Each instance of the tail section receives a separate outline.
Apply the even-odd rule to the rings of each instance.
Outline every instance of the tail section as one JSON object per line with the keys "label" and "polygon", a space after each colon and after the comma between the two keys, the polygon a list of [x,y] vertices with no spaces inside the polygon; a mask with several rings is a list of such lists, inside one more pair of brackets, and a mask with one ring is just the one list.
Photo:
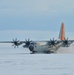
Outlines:
{"label": "tail section", "polygon": [[60,29],[59,39],[61,40],[65,40],[65,34],[64,27],[64,23],[62,23],[61,30]]}

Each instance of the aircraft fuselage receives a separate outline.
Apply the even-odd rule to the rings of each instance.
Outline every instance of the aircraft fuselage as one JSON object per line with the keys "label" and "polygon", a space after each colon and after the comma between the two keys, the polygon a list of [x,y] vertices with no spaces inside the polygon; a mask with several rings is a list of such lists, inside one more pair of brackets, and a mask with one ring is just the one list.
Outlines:
{"label": "aircraft fuselage", "polygon": [[61,43],[60,43],[54,46],[50,45],[50,46],[46,43],[48,42],[37,42],[34,44],[30,44],[30,46],[28,47],[31,52],[34,53],[53,53],[63,44]]}

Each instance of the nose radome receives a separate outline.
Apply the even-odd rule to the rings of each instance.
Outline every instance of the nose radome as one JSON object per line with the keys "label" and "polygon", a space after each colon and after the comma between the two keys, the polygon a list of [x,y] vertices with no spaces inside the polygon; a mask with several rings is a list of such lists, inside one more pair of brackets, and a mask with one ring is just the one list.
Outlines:
{"label": "nose radome", "polygon": [[34,47],[33,46],[29,46],[29,50],[32,51],[34,50]]}

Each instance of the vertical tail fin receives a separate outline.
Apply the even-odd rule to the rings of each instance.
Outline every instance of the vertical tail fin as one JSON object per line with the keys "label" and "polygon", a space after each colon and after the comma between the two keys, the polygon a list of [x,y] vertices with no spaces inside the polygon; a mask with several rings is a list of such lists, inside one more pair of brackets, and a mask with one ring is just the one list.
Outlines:
{"label": "vertical tail fin", "polygon": [[61,40],[65,40],[65,34],[64,27],[64,23],[62,23],[61,30],[60,29],[59,39]]}

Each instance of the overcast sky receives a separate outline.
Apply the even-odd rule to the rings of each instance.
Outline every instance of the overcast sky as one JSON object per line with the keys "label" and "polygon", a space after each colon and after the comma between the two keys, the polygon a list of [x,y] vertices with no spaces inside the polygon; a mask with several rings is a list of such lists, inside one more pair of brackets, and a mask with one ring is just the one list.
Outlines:
{"label": "overcast sky", "polygon": [[46,31],[58,31],[60,27],[62,22],[64,22],[66,29],[66,31],[69,31],[74,32],[74,0],[0,0],[0,30],[39,30],[43,31],[41,30]]}

